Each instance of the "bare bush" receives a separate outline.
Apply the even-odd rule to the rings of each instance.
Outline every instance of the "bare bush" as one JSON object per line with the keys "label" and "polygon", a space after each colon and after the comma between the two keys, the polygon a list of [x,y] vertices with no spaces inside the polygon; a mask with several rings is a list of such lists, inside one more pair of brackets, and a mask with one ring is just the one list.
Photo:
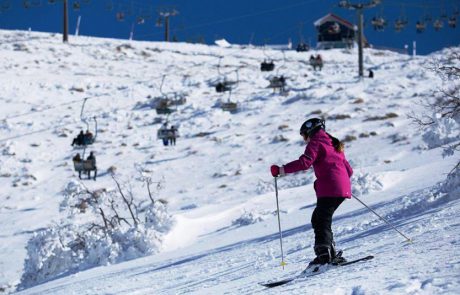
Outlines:
{"label": "bare bush", "polygon": [[[443,86],[438,89],[434,90],[432,94],[427,97],[423,103],[426,110],[423,114],[416,114],[412,113],[409,117],[425,132],[423,138],[429,148],[444,147],[444,156],[453,156],[456,152],[460,151],[460,57],[460,49],[449,49],[444,51],[446,53],[440,57],[435,59],[429,64],[428,69],[437,74],[443,81]],[[460,165],[460,161],[458,161],[450,173],[457,172]]]}

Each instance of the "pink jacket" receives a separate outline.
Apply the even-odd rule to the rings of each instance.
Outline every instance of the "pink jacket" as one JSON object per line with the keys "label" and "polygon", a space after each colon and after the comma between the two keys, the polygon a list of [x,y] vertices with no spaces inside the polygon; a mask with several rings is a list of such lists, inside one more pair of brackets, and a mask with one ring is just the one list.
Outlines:
{"label": "pink jacket", "polygon": [[304,153],[299,159],[284,165],[284,173],[292,173],[309,169],[312,165],[317,179],[314,184],[315,191],[318,198],[325,197],[340,197],[351,198],[351,186],[350,177],[354,173],[343,152],[337,152],[334,148],[332,141],[325,131],[321,129],[312,137],[306,148]]}

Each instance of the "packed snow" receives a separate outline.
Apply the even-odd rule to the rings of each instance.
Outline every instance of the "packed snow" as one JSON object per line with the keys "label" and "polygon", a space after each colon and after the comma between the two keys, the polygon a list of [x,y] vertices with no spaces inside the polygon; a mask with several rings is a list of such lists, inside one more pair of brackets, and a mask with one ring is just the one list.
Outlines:
{"label": "packed snow", "polygon": [[[387,51],[365,49],[365,67],[374,71],[375,79],[357,77],[357,50],[333,50],[302,53],[249,47],[223,47],[177,43],[143,42],[81,37],[71,38],[70,44],[62,44],[61,35],[18,31],[0,31],[0,102],[0,186],[0,293],[40,294],[265,294],[460,294],[460,177],[458,171],[450,173],[458,162],[458,153],[451,147],[460,141],[460,117],[442,118],[425,104],[439,98],[439,89],[458,91],[458,81],[439,76],[430,66],[453,53],[460,54],[460,48],[446,49],[428,56],[413,57]],[[302,121],[315,116],[325,117],[327,131],[346,142],[346,155],[355,171],[352,181],[353,193],[410,238],[409,242],[353,198],[343,203],[335,214],[333,226],[335,239],[347,258],[375,255],[373,260],[331,270],[322,274],[269,290],[257,283],[298,274],[313,257],[313,233],[310,222],[316,199],[313,188],[314,175],[311,170],[278,179],[280,213],[286,267],[282,269],[274,183],[269,171],[270,164],[283,164],[298,158],[305,148],[298,131]],[[71,160],[77,152],[86,158],[91,150],[96,154],[98,175],[96,180],[88,179],[85,172],[80,180]],[[178,127],[180,136],[175,146],[164,146],[156,134],[164,122]],[[95,143],[85,149],[71,146],[72,140],[80,131],[88,129],[96,135]],[[154,107],[164,98],[182,101],[171,107],[171,114],[158,114]],[[282,75],[287,78],[286,91],[280,93],[268,87],[270,78]],[[435,122],[428,128],[420,128],[409,115],[427,113]],[[325,62],[323,71],[313,71],[307,60],[311,54],[321,54]],[[234,82],[232,92],[217,93],[214,86],[223,80]],[[268,58],[275,62],[274,72],[260,72],[260,63]],[[229,101],[237,104],[231,112],[223,110]]]}

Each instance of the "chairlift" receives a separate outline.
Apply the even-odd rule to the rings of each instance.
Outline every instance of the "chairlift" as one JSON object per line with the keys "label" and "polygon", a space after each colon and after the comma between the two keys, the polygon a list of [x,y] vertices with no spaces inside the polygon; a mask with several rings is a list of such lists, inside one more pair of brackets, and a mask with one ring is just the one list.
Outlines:
{"label": "chairlift", "polygon": [[351,5],[350,4],[348,0],[341,0],[339,3],[339,7],[342,8],[347,8]]}
{"label": "chairlift", "polygon": [[457,22],[457,17],[455,16],[451,16],[448,21],[448,23],[449,27],[454,28],[456,28]]}
{"label": "chairlift", "polygon": [[[92,119],[93,119],[95,123],[95,127],[94,132],[92,138],[88,139],[85,140],[84,145],[90,145],[94,143],[96,139],[98,132],[98,123],[95,115]],[[87,119],[84,115],[84,110],[86,102],[90,97],[86,97],[83,102],[80,115],[80,120],[84,123],[86,124],[86,130],[90,130],[89,123]]]}
{"label": "chairlift", "polygon": [[236,102],[229,101],[222,103],[222,107],[221,105],[223,111],[227,111],[231,113],[234,113],[238,111],[238,103]]}
{"label": "chairlift", "polygon": [[401,19],[399,19],[395,21],[394,27],[396,32],[401,32],[405,27],[407,23],[407,20]]}
{"label": "chairlift", "polygon": [[433,26],[435,30],[435,31],[439,31],[443,28],[444,24],[442,20],[440,19],[436,19],[433,24]]}
{"label": "chairlift", "polygon": [[163,25],[163,19],[162,17],[158,17],[155,23],[155,26],[158,27],[162,27]]}
{"label": "chairlift", "polygon": [[166,76],[167,75],[163,75],[161,83],[159,89],[161,96],[156,99],[155,103],[155,107],[157,114],[164,114],[168,115],[175,111],[175,110],[169,107],[172,105],[171,101],[166,94],[162,90]]}
{"label": "chairlift", "polygon": [[296,52],[306,52],[310,50],[310,46],[307,44],[303,42],[301,42],[297,45],[296,50]]}
{"label": "chairlift", "polygon": [[425,31],[426,27],[426,23],[422,21],[417,21],[416,26],[416,31],[417,33],[421,33]]}
{"label": "chairlift", "polygon": [[394,24],[395,31],[397,32],[401,32],[406,26],[408,22],[405,12],[405,6],[403,5],[401,5],[401,11],[400,15],[397,19]]}
{"label": "chairlift", "polygon": [[117,20],[120,21],[120,22],[125,20],[125,13],[123,12],[117,12],[116,17]]}
{"label": "chairlift", "polygon": [[272,88],[275,93],[277,89],[278,91],[279,89],[279,93],[286,93],[286,82],[287,78],[283,75],[280,75],[279,72],[284,66],[286,62],[285,53],[286,52],[282,51],[283,55],[283,63],[278,69],[276,73],[276,75],[269,77],[269,83],[268,88]]}
{"label": "chairlift", "polygon": [[221,81],[220,81],[215,85],[215,89],[217,93],[220,93],[227,92],[231,91],[234,85],[238,83],[239,76],[238,73],[238,69],[236,72],[237,77],[237,81],[228,81],[226,75],[222,74],[220,70],[221,65],[221,61],[222,57],[219,57],[219,62],[217,67],[218,73],[220,77]]}
{"label": "chairlift", "polygon": [[262,72],[273,71],[275,67],[275,65],[273,61],[271,60],[268,61],[264,59],[264,60],[261,64],[260,68]]}
{"label": "chairlift", "polygon": [[[220,93],[225,92],[229,92],[228,97],[226,102],[221,103],[221,107],[223,111],[228,111],[232,113],[233,113],[237,112],[238,108],[238,103],[236,102],[231,101],[232,93],[233,88],[239,83],[239,68],[235,70],[236,76],[236,81],[228,81],[225,76],[223,81],[219,82],[216,86],[216,91]],[[221,74],[220,71],[219,69],[219,74]],[[219,67],[220,65],[220,60],[219,62]]]}
{"label": "chairlift", "polygon": [[79,11],[81,7],[81,5],[79,1],[74,1],[73,4],[73,10],[75,11]]}
{"label": "chairlift", "polygon": [[180,137],[178,127],[174,125],[171,126],[171,128],[168,128],[168,120],[166,120],[166,121],[157,131],[157,139],[162,140],[164,145],[167,146],[169,142],[170,143],[175,145],[175,142],[178,137]]}
{"label": "chairlift", "polygon": [[145,19],[142,17],[140,16],[136,18],[137,25],[138,24],[144,24],[145,23]]}
{"label": "chairlift", "polygon": [[261,64],[260,69],[262,72],[266,72],[273,71],[275,67],[275,65],[272,59],[267,55],[265,51],[265,47],[264,46],[263,52],[266,57],[267,57]]}
{"label": "chairlift", "polygon": [[375,31],[383,31],[385,27],[387,24],[385,19],[381,16],[377,16],[372,18],[371,23]]}
{"label": "chairlift", "polygon": [[275,93],[277,89],[280,93],[284,93],[286,91],[285,86],[286,88],[286,79],[283,75],[279,76],[278,77],[277,75],[270,78],[269,79],[269,83],[268,88],[272,88]]}

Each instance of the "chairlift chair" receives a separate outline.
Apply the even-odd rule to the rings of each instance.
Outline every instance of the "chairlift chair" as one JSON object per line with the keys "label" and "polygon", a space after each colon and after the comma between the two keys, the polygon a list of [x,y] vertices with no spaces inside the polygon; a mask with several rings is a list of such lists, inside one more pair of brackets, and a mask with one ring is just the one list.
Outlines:
{"label": "chairlift chair", "polygon": [[374,17],[371,22],[372,26],[373,26],[374,30],[379,31],[383,31],[385,26],[386,26],[386,21],[383,17],[379,16],[378,17]]}
{"label": "chairlift chair", "polygon": [[137,24],[144,24],[145,23],[145,19],[143,17],[139,16],[136,21],[137,21]]}
{"label": "chairlift chair", "polygon": [[443,28],[444,24],[442,20],[440,19],[438,19],[434,21],[433,26],[435,30],[435,31],[439,31]]}
{"label": "chairlift chair", "polygon": [[339,7],[344,8],[350,7],[348,6],[350,5],[348,0],[341,0],[339,3]]}
{"label": "chairlift chair", "polygon": [[275,67],[273,60],[268,60],[270,61],[264,60],[261,64],[260,68],[262,72],[266,72],[273,71]]}
{"label": "chairlift chair", "polygon": [[457,22],[457,17],[455,16],[451,16],[448,21],[448,23],[449,27],[454,28],[456,28]]}
{"label": "chairlift chair", "polygon": [[[166,127],[166,125],[164,125],[158,129],[157,132],[157,139],[162,140],[168,139],[172,137],[178,138],[179,137],[180,137],[179,133],[179,129],[175,126],[173,125],[175,128],[174,134],[171,130],[171,129]],[[166,123],[167,125],[167,120]]]}
{"label": "chairlift chair", "polygon": [[238,108],[238,103],[236,102],[228,101],[224,103],[222,103],[222,109],[223,111],[227,111],[231,113],[233,113],[237,112]]}
{"label": "chairlift chair", "polygon": [[116,17],[117,20],[120,21],[120,22],[125,20],[125,13],[123,12],[117,12]]}
{"label": "chairlift chair", "polygon": [[286,78],[282,75],[280,76],[274,76],[269,79],[269,83],[268,88],[272,88],[275,93],[277,89],[278,90],[281,92],[285,92],[286,82]]}
{"label": "chairlift chair", "polygon": [[298,44],[296,48],[296,52],[306,52],[310,50],[310,49],[309,45],[303,42],[302,42]]}
{"label": "chairlift chair", "polygon": [[404,29],[406,24],[404,20],[399,19],[395,21],[395,25],[394,26],[396,32],[400,32]]}
{"label": "chairlift chair", "polygon": [[417,33],[421,33],[425,31],[426,27],[426,23],[422,21],[417,21],[416,25],[416,29]]}
{"label": "chairlift chair", "polygon": [[73,7],[74,11],[79,11],[81,7],[81,5],[79,1],[74,1],[73,3]]}

